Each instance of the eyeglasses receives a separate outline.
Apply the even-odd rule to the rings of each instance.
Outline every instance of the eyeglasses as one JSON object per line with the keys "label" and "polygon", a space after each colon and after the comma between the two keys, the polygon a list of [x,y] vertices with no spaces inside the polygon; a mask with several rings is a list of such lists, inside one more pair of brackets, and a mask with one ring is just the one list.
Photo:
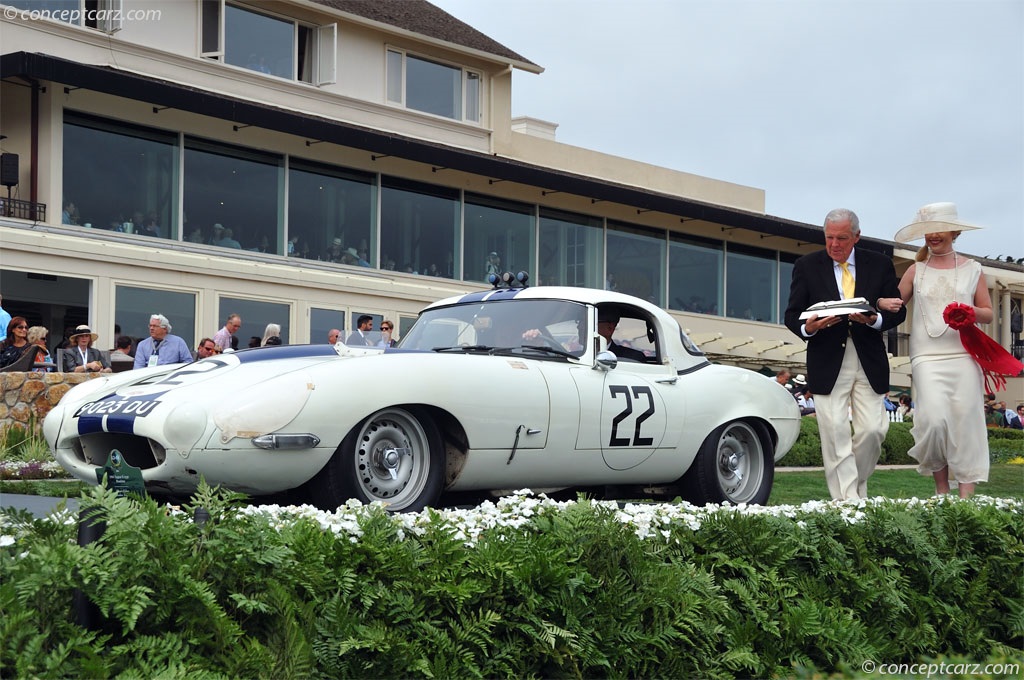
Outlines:
{"label": "eyeglasses", "polygon": [[14,327],[16,329],[26,329],[29,327],[26,325],[19,325]]}
{"label": "eyeglasses", "polygon": [[392,329],[391,327],[387,326],[382,326],[381,329],[383,331],[391,331]]}

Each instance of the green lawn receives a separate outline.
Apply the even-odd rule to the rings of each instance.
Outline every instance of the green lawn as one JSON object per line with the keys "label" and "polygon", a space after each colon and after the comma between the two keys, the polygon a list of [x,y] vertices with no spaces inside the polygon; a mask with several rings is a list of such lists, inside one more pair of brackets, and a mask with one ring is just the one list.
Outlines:
{"label": "green lawn", "polygon": [[[800,504],[809,500],[826,500],[830,499],[823,470],[776,472],[772,493],[769,499],[769,505]],[[868,495],[894,498],[927,498],[934,494],[934,483],[931,477],[922,476],[912,469],[886,469],[875,471],[868,482]],[[1024,499],[1024,465],[992,464],[988,483],[977,484],[976,493],[991,496]]]}

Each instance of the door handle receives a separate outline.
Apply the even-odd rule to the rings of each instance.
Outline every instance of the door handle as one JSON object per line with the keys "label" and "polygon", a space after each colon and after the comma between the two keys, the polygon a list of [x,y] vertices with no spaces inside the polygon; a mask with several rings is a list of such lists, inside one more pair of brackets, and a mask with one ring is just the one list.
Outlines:
{"label": "door handle", "polygon": [[674,377],[659,379],[655,380],[656,383],[661,384],[667,384],[672,385],[676,384],[677,380],[678,380],[678,376],[672,376]]}

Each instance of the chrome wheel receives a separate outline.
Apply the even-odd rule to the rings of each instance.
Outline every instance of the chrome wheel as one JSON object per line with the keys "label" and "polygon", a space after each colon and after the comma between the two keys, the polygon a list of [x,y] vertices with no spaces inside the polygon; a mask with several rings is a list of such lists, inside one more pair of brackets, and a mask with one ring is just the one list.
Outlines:
{"label": "chrome wheel", "polygon": [[431,471],[439,465],[440,451],[432,446],[432,439],[437,437],[432,423],[428,426],[431,432],[411,413],[403,409],[392,408],[383,410],[369,417],[361,426],[355,438],[352,460],[356,488],[364,501],[385,501],[391,509],[402,510],[421,503],[432,485]]}
{"label": "chrome wheel", "polygon": [[743,422],[736,422],[729,425],[719,438],[717,452],[717,474],[719,486],[726,500],[735,503],[750,502],[760,488],[765,471],[764,452],[760,439],[751,426]]}

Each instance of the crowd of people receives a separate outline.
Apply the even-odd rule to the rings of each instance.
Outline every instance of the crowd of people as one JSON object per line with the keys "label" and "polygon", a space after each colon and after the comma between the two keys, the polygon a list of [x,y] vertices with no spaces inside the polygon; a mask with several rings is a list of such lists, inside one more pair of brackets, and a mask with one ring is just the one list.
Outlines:
{"label": "crowd of people", "polygon": [[[121,334],[120,326],[115,326],[115,346],[106,352],[94,346],[100,336],[87,325],[80,325],[66,332],[64,338],[51,349],[47,347],[48,329],[41,326],[30,326],[24,316],[12,316],[3,310],[0,296],[0,369],[15,364],[30,348],[38,347],[37,354],[29,370],[47,372],[106,373],[123,370],[196,361],[239,349],[238,331],[243,322],[239,314],[229,314],[222,328],[210,337],[204,337],[198,342],[194,351],[189,349],[184,339],[172,333],[172,324],[163,314],[153,314],[149,321],[149,336],[141,339]],[[385,318],[374,332],[372,315],[361,315],[357,321],[357,327],[345,340],[345,344],[384,348],[397,345],[393,322]],[[248,348],[283,345],[281,324],[268,323],[262,336],[252,336],[248,342]],[[327,342],[333,346],[341,339],[342,331],[332,328],[327,335]]]}

